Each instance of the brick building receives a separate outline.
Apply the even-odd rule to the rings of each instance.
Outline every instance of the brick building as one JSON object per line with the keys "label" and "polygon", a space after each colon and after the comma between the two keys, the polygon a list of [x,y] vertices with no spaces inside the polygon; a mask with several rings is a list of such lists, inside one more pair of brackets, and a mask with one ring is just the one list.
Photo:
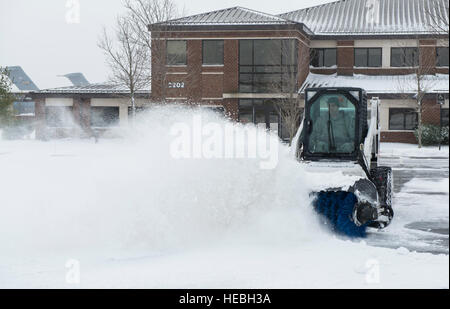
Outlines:
{"label": "brick building", "polygon": [[[379,97],[381,101],[382,140],[394,142],[416,142],[413,133],[417,123],[417,104],[414,98],[417,91],[417,76],[424,81],[421,91],[427,92],[422,104],[423,122],[448,125],[449,53],[448,41],[448,2],[444,0],[343,0],[295,11],[276,16],[240,7],[236,7],[182,18],[148,26],[152,37],[152,99],[218,106],[223,106],[229,116],[238,121],[255,123],[277,131],[283,139],[287,135],[276,107],[285,98],[293,95],[302,97],[303,90],[309,86],[337,86],[360,87],[366,89],[370,97]],[[436,100],[439,94],[444,96],[445,102],[441,112]],[[295,76],[295,94],[289,84],[290,76]],[[440,33],[435,28],[447,30]]]}

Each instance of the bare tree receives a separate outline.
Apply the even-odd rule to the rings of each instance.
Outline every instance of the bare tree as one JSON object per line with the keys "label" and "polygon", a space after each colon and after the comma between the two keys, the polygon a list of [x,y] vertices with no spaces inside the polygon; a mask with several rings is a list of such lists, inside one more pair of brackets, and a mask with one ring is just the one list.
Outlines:
{"label": "bare tree", "polygon": [[[130,19],[130,24],[135,35],[138,44],[146,47],[149,52],[149,56],[147,59],[148,72],[150,81],[154,81],[157,85],[153,85],[156,91],[157,86],[161,87],[161,97],[165,98],[165,85],[167,84],[166,45],[167,38],[164,31],[169,28],[165,23],[170,20],[178,18],[183,15],[175,4],[173,0],[125,0],[124,5],[128,12]],[[158,31],[149,32],[149,25],[158,24]],[[152,79],[152,74],[155,75]]]}
{"label": "bare tree", "polygon": [[400,54],[403,63],[407,70],[411,71],[412,80],[404,79],[403,84],[398,85],[400,92],[405,94],[404,96],[409,96],[406,94],[413,92],[414,96],[413,97],[416,103],[416,110],[418,118],[417,136],[419,148],[422,148],[422,143],[423,123],[422,119],[425,108],[424,103],[424,99],[427,94],[430,93],[435,82],[431,75],[434,75],[436,66],[434,54],[428,53],[420,46],[420,40],[417,36],[415,40],[416,49],[412,50],[407,47],[403,47]]}
{"label": "bare tree", "polygon": [[139,43],[139,39],[135,31],[129,15],[125,15],[117,18],[114,36],[110,36],[104,28],[103,34],[98,43],[99,48],[102,49],[107,58],[107,62],[111,70],[110,80],[115,84],[124,86],[129,90],[132,108],[133,120],[136,112],[135,96],[137,91],[148,88],[150,81],[150,69],[148,65],[149,51],[148,47]]}
{"label": "bare tree", "polygon": [[[302,71],[301,68],[309,68],[310,58],[310,50],[300,42],[295,39],[288,40],[283,40],[281,44],[281,56],[277,50],[276,54],[269,56],[278,59],[281,57],[282,66],[281,81],[269,84],[269,92],[274,93],[282,93],[282,98],[278,99],[274,104],[281,119],[283,125],[282,129],[287,130],[289,138],[289,145],[291,145],[294,137],[299,127],[304,108],[301,103],[300,96],[298,92],[300,87],[299,82],[304,79],[309,71]],[[293,32],[290,36],[295,37]],[[301,55],[299,58],[299,47]]]}
{"label": "bare tree", "polygon": [[427,3],[428,4],[425,9],[425,13],[427,17],[427,25],[431,30],[434,34],[441,35],[446,34],[447,40],[449,36],[449,2],[447,1],[443,2],[438,0],[428,0]]}
{"label": "bare tree", "polygon": [[148,26],[153,24],[166,22],[179,17],[180,15],[178,9],[172,0],[125,0],[124,6],[128,11],[130,19],[133,29],[140,44],[145,45],[151,50],[152,44],[152,38],[148,30]]}

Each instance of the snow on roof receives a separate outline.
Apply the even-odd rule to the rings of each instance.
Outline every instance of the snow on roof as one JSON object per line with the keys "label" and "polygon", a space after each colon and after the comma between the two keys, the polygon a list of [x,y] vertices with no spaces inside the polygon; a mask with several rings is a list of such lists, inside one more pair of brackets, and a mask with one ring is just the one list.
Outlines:
{"label": "snow on roof", "polygon": [[361,35],[368,34],[372,35],[377,34],[407,34],[436,33],[430,25],[434,25],[434,20],[439,21],[441,29],[448,29],[448,0],[342,0],[335,2],[298,10],[282,14],[278,16],[293,21],[303,23],[317,35]]}
{"label": "snow on roof", "polygon": [[237,6],[231,8],[214,11],[176,19],[160,24],[171,25],[235,25],[264,24],[294,24],[294,22],[288,21],[280,17],[257,11]]}
{"label": "snow on roof", "polygon": [[[75,86],[46,89],[36,92],[42,94],[125,94],[130,93],[127,87],[121,85],[105,84],[98,83],[96,84],[91,84],[83,86]],[[144,89],[136,91],[136,93],[143,94],[149,94],[151,89],[147,88],[149,89]]]}
{"label": "snow on roof", "polygon": [[[325,87],[352,87],[365,89],[367,93],[391,94],[408,93],[413,93],[417,92],[415,87],[416,83],[416,76],[412,74],[410,75],[364,75],[344,76],[335,74],[329,75],[310,73],[299,91],[301,94],[306,88]],[[427,75],[423,76],[423,90],[428,93],[449,93],[449,75],[445,74],[437,74],[435,75]]]}

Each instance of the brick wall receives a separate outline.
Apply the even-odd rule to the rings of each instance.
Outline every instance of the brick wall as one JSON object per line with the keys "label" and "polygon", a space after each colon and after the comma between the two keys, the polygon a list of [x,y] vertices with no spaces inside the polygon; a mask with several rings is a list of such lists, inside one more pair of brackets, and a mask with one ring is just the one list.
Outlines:
{"label": "brick wall", "polygon": [[223,89],[224,93],[237,93],[239,86],[238,81],[239,83],[239,40],[225,40],[224,45],[224,82]]}
{"label": "brick wall", "polygon": [[298,43],[298,87],[301,87],[310,72],[310,49],[308,45],[300,41]]}
{"label": "brick wall", "polygon": [[438,103],[437,105],[436,99],[424,99],[422,103],[422,121],[424,124],[428,124],[439,125],[440,123],[440,108]]}
{"label": "brick wall", "polygon": [[224,91],[224,74],[218,73],[213,73],[209,72],[206,74],[202,74],[201,93],[201,97],[204,98],[222,98]]}
{"label": "brick wall", "polygon": [[340,75],[353,75],[354,61],[354,41],[347,40],[343,41],[337,41],[337,73]]}
{"label": "brick wall", "polygon": [[436,65],[436,40],[419,40],[420,57],[419,64],[420,62],[421,73],[424,74],[435,74],[436,72],[435,63]]}
{"label": "brick wall", "polygon": [[202,88],[201,90],[202,83],[201,82],[202,78],[201,74],[202,70],[202,40],[187,40],[187,74],[186,78],[187,82],[187,88],[183,89],[189,101],[194,102],[199,102],[201,99]]}
{"label": "brick wall", "polygon": [[163,87],[166,77],[166,66],[165,49],[166,45],[164,40],[158,40],[152,39],[152,56],[151,61],[152,65],[151,69],[152,73],[152,79],[151,83],[152,87],[152,96],[155,100],[159,100],[163,97],[165,97],[165,87]]}
{"label": "brick wall", "polygon": [[415,144],[418,142],[417,141],[413,132],[398,132],[388,131],[384,131],[382,132],[381,133],[381,142],[398,143],[406,143]]}
{"label": "brick wall", "polygon": [[236,121],[238,121],[239,109],[239,103],[238,99],[224,99],[223,101],[227,116]]}

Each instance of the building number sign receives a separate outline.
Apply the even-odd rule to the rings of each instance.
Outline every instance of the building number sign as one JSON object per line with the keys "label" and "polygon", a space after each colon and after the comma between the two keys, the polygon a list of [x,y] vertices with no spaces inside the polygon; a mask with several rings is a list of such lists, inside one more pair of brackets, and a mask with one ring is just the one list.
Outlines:
{"label": "building number sign", "polygon": [[169,82],[168,84],[168,88],[174,89],[178,89],[185,88],[185,83],[183,82]]}

